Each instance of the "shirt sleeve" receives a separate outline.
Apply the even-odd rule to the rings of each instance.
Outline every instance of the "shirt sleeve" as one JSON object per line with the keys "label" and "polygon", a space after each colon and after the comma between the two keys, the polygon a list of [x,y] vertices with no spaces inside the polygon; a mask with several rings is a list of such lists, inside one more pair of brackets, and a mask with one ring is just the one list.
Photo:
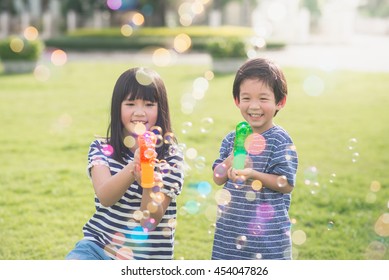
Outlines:
{"label": "shirt sleeve", "polygon": [[88,177],[91,178],[91,170],[93,166],[98,165],[104,165],[108,167],[109,167],[108,157],[104,154],[103,149],[104,145],[108,144],[104,144],[97,140],[96,140],[91,143],[89,150],[88,156],[87,173]]}
{"label": "shirt sleeve", "polygon": [[277,147],[274,152],[271,160],[269,166],[269,173],[273,174],[282,175],[286,176],[288,182],[291,186],[295,186],[298,161],[297,153],[295,147],[289,138],[279,139],[280,140],[277,144]]}

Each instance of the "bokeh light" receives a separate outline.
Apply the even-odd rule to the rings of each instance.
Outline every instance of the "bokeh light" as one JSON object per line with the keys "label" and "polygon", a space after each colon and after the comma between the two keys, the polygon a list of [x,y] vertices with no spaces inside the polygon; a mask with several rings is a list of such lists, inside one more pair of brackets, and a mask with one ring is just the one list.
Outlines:
{"label": "bokeh light", "polygon": [[143,69],[141,68],[137,70],[135,77],[138,83],[142,85],[147,86],[153,83],[153,78]]}
{"label": "bokeh light", "polygon": [[18,53],[22,51],[24,47],[24,43],[23,40],[17,37],[13,38],[12,38],[10,42],[10,47],[12,51]]}
{"label": "bokeh light", "polygon": [[172,59],[172,57],[170,51],[164,48],[157,48],[153,53],[152,57],[153,63],[157,66],[164,67],[162,66],[167,66],[171,63]]}
{"label": "bokeh light", "polygon": [[221,190],[216,191],[215,196],[216,203],[221,206],[223,206],[229,204],[231,200],[231,193],[227,190],[223,189],[219,189]]}
{"label": "bokeh light", "polygon": [[51,55],[51,61],[54,65],[59,66],[63,66],[67,61],[67,56],[66,52],[60,49],[56,49],[58,50],[54,50]]}
{"label": "bokeh light", "polygon": [[251,133],[246,139],[244,144],[245,148],[249,154],[257,155],[261,154],[266,147],[266,141],[264,137],[261,134],[257,133]]}
{"label": "bokeh light", "polygon": [[297,245],[301,245],[305,243],[307,238],[306,233],[302,230],[297,230],[292,233],[292,242]]}
{"label": "bokeh light", "polygon": [[188,50],[191,46],[192,42],[190,37],[186,34],[185,33],[181,33],[176,36],[174,40],[174,49],[179,53],[183,53]]}
{"label": "bokeh light", "polygon": [[145,20],[143,15],[140,13],[135,13],[132,18],[132,23],[133,21],[134,25],[139,26],[143,25]]}
{"label": "bokeh light", "polygon": [[26,28],[25,29],[23,33],[24,36],[27,40],[32,41],[37,39],[39,35],[39,34],[38,30],[34,27],[32,26],[30,26]]}
{"label": "bokeh light", "polygon": [[377,234],[382,237],[388,237],[389,235],[389,213],[384,213],[378,218],[375,224],[374,229]]}
{"label": "bokeh light", "polygon": [[128,24],[124,24],[123,26],[122,24],[120,31],[121,29],[121,34],[126,37],[130,37],[133,33],[133,29],[132,26],[131,26]]}
{"label": "bokeh light", "polygon": [[112,10],[117,10],[121,8],[122,4],[122,0],[107,0],[107,4],[108,8],[110,8]]}
{"label": "bokeh light", "polygon": [[35,68],[33,73],[35,78],[39,81],[46,82],[44,81],[48,81],[51,75],[51,71],[50,70],[47,66],[43,65],[37,65]]}
{"label": "bokeh light", "polygon": [[304,79],[303,84],[303,88],[305,93],[310,96],[319,96],[322,94],[323,94],[325,87],[324,81],[319,77],[315,75],[311,75]]}

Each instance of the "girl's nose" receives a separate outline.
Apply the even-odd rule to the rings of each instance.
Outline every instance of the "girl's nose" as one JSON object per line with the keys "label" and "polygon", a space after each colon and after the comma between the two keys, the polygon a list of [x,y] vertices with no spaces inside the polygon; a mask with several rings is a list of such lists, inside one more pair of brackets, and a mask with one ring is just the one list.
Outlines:
{"label": "girl's nose", "polygon": [[135,109],[134,114],[136,116],[145,116],[145,110],[144,112],[143,107],[139,106]]}

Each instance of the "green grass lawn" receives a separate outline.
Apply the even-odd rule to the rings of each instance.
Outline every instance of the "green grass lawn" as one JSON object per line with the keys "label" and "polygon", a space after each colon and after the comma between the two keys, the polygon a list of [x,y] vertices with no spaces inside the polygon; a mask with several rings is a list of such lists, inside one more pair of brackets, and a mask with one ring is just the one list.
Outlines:
{"label": "green grass lawn", "polygon": [[[289,98],[286,106],[274,121],[288,130],[296,145],[300,161],[290,214],[293,224],[292,230],[294,259],[389,259],[389,237],[378,235],[389,235],[387,214],[377,234],[374,226],[381,216],[389,211],[389,175],[389,116],[387,109],[389,102],[389,73],[364,73],[340,71],[326,72],[315,70],[286,68],[285,72],[289,83]],[[52,68],[51,78],[45,82],[36,80],[32,74],[14,75],[0,75],[0,117],[1,125],[0,148],[0,259],[44,259],[62,259],[82,236],[82,227],[94,210],[93,189],[86,175],[86,162],[89,145],[96,135],[104,135],[108,124],[109,105],[113,86],[118,76],[131,65],[124,63],[84,63],[69,62],[65,66]],[[204,98],[196,101],[192,114],[184,114],[181,110],[181,97],[192,90],[194,79],[204,76],[209,66],[180,65],[156,69],[164,79],[169,93],[172,118],[176,136],[189,148],[194,148],[205,161],[205,166],[200,159],[187,161],[191,168],[186,177],[183,192],[178,201],[179,212],[176,236],[175,259],[210,259],[216,210],[213,194],[219,187],[212,183],[211,164],[217,156],[221,139],[242,119],[232,100],[231,90],[234,74],[217,76],[210,81]],[[205,197],[199,195],[193,186],[200,181],[206,181],[213,185],[213,192]],[[212,118],[214,122],[207,133],[200,132],[203,118]],[[181,132],[188,121],[193,125],[186,133]],[[198,206],[189,209],[185,204]],[[316,79],[322,82],[310,83]],[[306,92],[307,87],[314,90]]]}

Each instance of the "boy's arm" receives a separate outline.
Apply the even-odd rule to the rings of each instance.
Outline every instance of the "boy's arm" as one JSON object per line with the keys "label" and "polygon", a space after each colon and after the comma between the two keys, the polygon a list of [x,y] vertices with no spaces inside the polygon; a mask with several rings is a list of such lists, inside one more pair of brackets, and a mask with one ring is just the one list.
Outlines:
{"label": "boy's arm", "polygon": [[214,169],[213,176],[213,180],[217,185],[221,185],[225,183],[228,179],[228,172],[231,168],[232,167],[233,155],[231,154],[221,163],[217,165]]}
{"label": "boy's arm", "polygon": [[263,185],[272,190],[283,193],[289,193],[293,191],[293,186],[289,184],[285,177],[285,176],[260,172],[255,170],[251,168],[244,168],[246,169],[239,170],[231,169],[230,176],[233,181],[240,176],[244,176],[246,180],[259,180]]}

